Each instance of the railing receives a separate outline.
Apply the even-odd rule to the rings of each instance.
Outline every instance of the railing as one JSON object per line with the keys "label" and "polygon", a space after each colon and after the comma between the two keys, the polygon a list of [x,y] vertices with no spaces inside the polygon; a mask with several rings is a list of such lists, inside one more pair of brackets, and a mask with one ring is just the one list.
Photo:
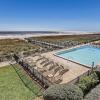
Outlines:
{"label": "railing", "polygon": [[55,44],[47,42],[35,40],[32,40],[28,42],[32,42],[34,44],[41,45],[45,45],[57,48],[64,48],[64,46],[62,46]]}
{"label": "railing", "polygon": [[[28,71],[32,76],[33,74],[33,78],[34,76],[41,84],[44,88],[46,88],[53,84],[53,83],[44,76],[43,75],[43,74],[36,69],[35,68],[34,66],[31,66],[23,61],[24,60],[20,60],[20,58],[16,56],[15,57],[16,62],[22,66],[23,66],[24,69]],[[17,59],[16,60],[16,58],[17,58]]]}
{"label": "railing", "polygon": [[79,82],[82,78],[82,77],[90,75],[91,71],[92,70],[88,70],[88,71],[84,73],[78,77],[74,79],[67,83],[65,84],[75,84]]}
{"label": "railing", "polygon": [[[43,95],[42,94],[42,88],[41,88],[36,84],[34,84],[32,80],[31,81],[31,77],[30,79],[27,74],[23,72],[24,69],[17,65],[10,64],[14,69],[21,80],[26,87],[33,93],[33,97],[35,98],[35,97]],[[36,88],[36,90],[33,89]]]}
{"label": "railing", "polygon": [[[18,60],[15,62],[18,62],[22,67],[23,65],[23,69],[24,68],[30,72],[32,76],[33,75],[41,84],[41,85],[45,87],[46,88],[47,88],[51,85],[53,85],[53,83],[45,77],[44,78],[43,74],[36,69],[35,69],[34,65],[33,67],[22,61]],[[78,77],[74,79],[67,83],[65,84],[74,84],[78,83],[83,76],[85,76],[90,75],[91,71],[91,69],[89,70]]]}

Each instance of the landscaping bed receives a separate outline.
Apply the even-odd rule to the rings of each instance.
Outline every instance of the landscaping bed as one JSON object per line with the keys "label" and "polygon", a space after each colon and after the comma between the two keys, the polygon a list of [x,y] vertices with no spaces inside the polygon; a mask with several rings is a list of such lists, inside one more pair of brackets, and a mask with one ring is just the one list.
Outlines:
{"label": "landscaping bed", "polygon": [[84,100],[100,100],[100,84],[98,85],[93,89],[89,92],[91,93],[89,93],[85,96]]}
{"label": "landscaping bed", "polygon": [[13,58],[12,57],[11,54],[16,53],[27,52],[32,51],[39,48],[38,46],[34,45],[29,43],[24,40],[18,39],[0,39],[0,62],[5,61],[7,61],[9,58],[9,60]]}
{"label": "landscaping bed", "polygon": [[[67,85],[69,84],[63,84],[55,85],[50,87],[45,91],[43,96],[44,98],[44,100],[83,100],[83,98],[85,98],[84,100],[100,100],[99,97],[100,99],[100,94],[99,96],[100,90],[99,91],[100,85],[97,84],[100,84],[100,79],[98,75],[94,70],[89,76],[83,76],[81,80],[76,84],[75,85],[73,84]],[[95,87],[96,85],[96,89]]]}

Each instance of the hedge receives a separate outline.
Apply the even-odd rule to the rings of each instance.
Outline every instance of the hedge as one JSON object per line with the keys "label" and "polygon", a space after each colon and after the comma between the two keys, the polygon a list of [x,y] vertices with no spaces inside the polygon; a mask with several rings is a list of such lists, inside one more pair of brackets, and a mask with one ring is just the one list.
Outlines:
{"label": "hedge", "polygon": [[89,92],[91,93],[89,93],[85,96],[84,100],[100,100],[100,84],[98,85],[93,89]]}
{"label": "hedge", "polygon": [[96,73],[100,81],[100,71],[96,71]]}
{"label": "hedge", "polygon": [[64,84],[60,85],[62,84],[54,85],[52,86],[47,89],[43,94],[44,100],[82,100],[84,95],[86,94],[95,86],[100,82],[99,79],[98,75],[97,75],[94,71],[91,75],[83,77],[79,82],[77,85],[68,85]]}
{"label": "hedge", "polygon": [[81,89],[75,85],[68,85],[62,84],[64,85],[58,84],[60,85],[54,85],[50,87],[45,91],[43,95],[44,99],[45,100],[82,100],[83,98],[83,93]]}
{"label": "hedge", "polygon": [[99,79],[96,73],[95,72],[91,74],[91,75],[83,77],[78,84],[79,88],[81,88],[84,94],[86,94],[90,89],[91,91],[91,87],[92,89],[97,83],[98,85]]}

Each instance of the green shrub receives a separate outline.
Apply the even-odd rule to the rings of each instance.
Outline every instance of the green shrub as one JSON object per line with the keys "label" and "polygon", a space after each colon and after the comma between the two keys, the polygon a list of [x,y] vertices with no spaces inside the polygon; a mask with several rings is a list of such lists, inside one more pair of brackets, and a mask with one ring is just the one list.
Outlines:
{"label": "green shrub", "polygon": [[100,81],[100,71],[96,71],[96,73]]}
{"label": "green shrub", "polygon": [[84,100],[100,100],[100,84],[98,85],[93,89],[85,96]]}
{"label": "green shrub", "polygon": [[50,87],[45,91],[43,96],[44,98],[44,100],[82,100],[83,96],[83,93],[80,88],[75,85],[68,85],[68,86],[64,84],[65,85],[60,85],[62,84],[58,85],[54,85]]}
{"label": "green shrub", "polygon": [[83,77],[78,84],[78,85],[82,90],[85,95],[91,88],[93,88],[99,81],[99,79],[96,73],[94,71],[94,73],[88,76]]}

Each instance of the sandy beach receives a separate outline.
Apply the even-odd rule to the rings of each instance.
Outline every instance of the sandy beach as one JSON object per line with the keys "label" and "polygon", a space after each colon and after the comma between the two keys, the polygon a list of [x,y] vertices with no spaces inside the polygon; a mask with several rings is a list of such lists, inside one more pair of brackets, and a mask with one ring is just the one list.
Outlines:
{"label": "sandy beach", "polygon": [[13,35],[14,34],[11,34],[7,35],[0,35],[0,39],[7,39],[11,38],[9,39],[20,38],[21,39],[31,37],[35,37],[39,36],[37,37],[44,36],[49,36],[53,35],[51,36],[60,35],[69,35],[67,34],[31,34],[19,35],[20,34],[16,35],[15,34]]}
{"label": "sandy beach", "polygon": [[40,34],[42,33],[34,34],[8,34],[2,35],[4,34],[0,35],[0,39],[9,39],[10,38],[11,39],[18,38],[22,39],[30,37],[37,37],[46,36],[50,36],[63,35],[72,35],[85,34],[92,34],[94,33],[86,32],[63,32],[59,33],[56,33],[52,34],[54,33],[50,34]]}

